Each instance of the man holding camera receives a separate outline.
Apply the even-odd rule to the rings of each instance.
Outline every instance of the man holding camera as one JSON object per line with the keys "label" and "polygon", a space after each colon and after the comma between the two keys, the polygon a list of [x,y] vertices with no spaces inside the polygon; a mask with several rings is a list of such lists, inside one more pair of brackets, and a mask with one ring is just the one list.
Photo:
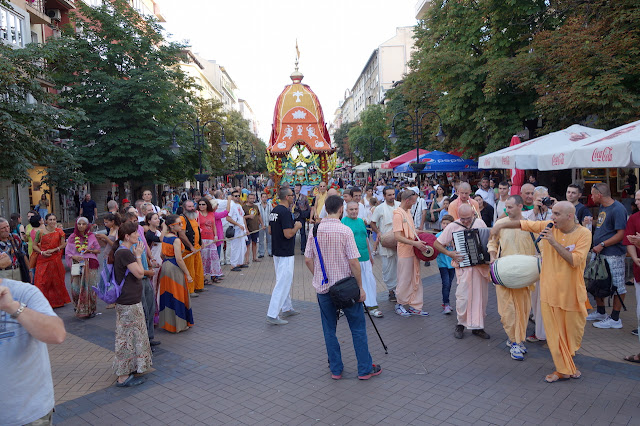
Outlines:
{"label": "man holding camera", "polygon": [[[338,195],[330,195],[326,200],[324,205],[328,216],[318,225],[317,234],[317,241],[325,268],[321,266],[317,249],[312,237],[305,253],[305,264],[313,275],[312,283],[316,291],[321,314],[322,325],[331,373],[331,379],[338,380],[342,378],[343,366],[339,344],[336,334],[338,314],[329,294],[329,289],[337,282],[349,276],[354,276],[360,290],[360,299],[352,307],[342,309],[347,318],[351,333],[358,365],[358,379],[365,380],[380,374],[382,370],[380,366],[372,363],[372,359],[369,352],[364,311],[362,302],[367,298],[362,286],[361,271],[359,260],[360,254],[357,248],[353,233],[348,227],[340,222],[343,211],[343,201]],[[324,282],[325,272],[328,281]]]}
{"label": "man holding camera", "polygon": [[299,221],[302,226],[300,229],[301,250],[304,254],[306,247],[307,240],[306,231],[306,221],[310,218],[311,210],[307,196],[301,193],[302,184],[298,183],[294,185],[294,220]]}

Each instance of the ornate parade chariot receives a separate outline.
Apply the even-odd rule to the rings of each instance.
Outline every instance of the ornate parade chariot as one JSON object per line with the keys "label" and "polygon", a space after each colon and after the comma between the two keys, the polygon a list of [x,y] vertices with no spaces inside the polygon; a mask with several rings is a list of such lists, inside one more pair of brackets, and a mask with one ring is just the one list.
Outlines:
{"label": "ornate parade chariot", "polygon": [[329,136],[319,100],[309,86],[301,83],[303,76],[298,70],[296,60],[296,69],[291,75],[292,84],[286,86],[277,99],[275,107],[272,131],[266,156],[268,171],[272,173],[276,188],[285,183],[292,185],[299,183],[303,185],[315,186],[328,179],[328,174],[335,169],[337,158]]}

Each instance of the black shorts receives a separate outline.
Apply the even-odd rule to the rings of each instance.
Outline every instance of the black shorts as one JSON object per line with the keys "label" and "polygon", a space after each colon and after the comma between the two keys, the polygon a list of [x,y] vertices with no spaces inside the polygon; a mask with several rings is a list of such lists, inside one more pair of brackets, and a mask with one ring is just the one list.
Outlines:
{"label": "black shorts", "polygon": [[258,237],[259,233],[257,232],[256,232],[248,235],[249,239],[248,237],[247,245],[251,242],[258,243]]}

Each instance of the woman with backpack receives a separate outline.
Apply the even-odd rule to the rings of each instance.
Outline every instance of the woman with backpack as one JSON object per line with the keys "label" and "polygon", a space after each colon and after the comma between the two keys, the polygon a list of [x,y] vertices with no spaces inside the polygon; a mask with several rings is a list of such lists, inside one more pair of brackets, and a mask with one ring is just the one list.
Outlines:
{"label": "woman with backpack", "polygon": [[75,314],[77,318],[92,318],[96,316],[96,293],[91,289],[97,283],[99,263],[97,257],[101,250],[98,242],[93,232],[89,231],[89,222],[87,218],[83,217],[79,217],[76,221],[75,229],[68,239],[65,251],[65,256],[67,264],[71,270],[71,287],[72,299],[75,306]]}
{"label": "woman with backpack", "polygon": [[193,316],[190,304],[190,298],[187,283],[193,280],[182,257],[184,246],[177,234],[182,230],[181,222],[183,218],[177,215],[168,215],[165,220],[168,230],[162,240],[162,252],[164,259],[158,280],[160,297],[159,312],[159,327],[173,333],[183,331],[194,325]]}
{"label": "woman with backpack", "polygon": [[120,295],[116,302],[115,357],[113,364],[115,373],[118,377],[116,387],[131,387],[143,383],[144,379],[134,376],[133,372],[144,373],[149,369],[152,363],[152,355],[141,301],[142,293],[142,279],[144,275],[144,270],[141,257],[145,247],[143,243],[137,244],[139,240],[138,227],[137,223],[127,222],[121,225],[118,230],[118,239],[113,246],[108,258],[108,263],[113,265],[115,282],[119,284],[124,281]]}

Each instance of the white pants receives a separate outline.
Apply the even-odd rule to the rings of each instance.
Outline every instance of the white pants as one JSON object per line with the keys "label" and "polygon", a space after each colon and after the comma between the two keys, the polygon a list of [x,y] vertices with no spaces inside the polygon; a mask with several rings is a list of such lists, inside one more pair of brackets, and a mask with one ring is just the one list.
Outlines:
{"label": "white pants", "polygon": [[[234,267],[244,264],[244,258],[246,250],[246,245],[245,238],[236,238],[232,240],[227,242],[227,246],[229,253],[230,260],[230,264]],[[242,233],[236,230],[236,237]]]}
{"label": "white pants", "polygon": [[372,269],[371,261],[369,260],[364,262],[359,262],[361,267],[361,275],[363,290],[365,291],[366,295],[365,305],[368,307],[378,306],[377,300],[376,287],[376,281]]}
{"label": "white pants", "polygon": [[[222,251],[220,257],[220,259],[221,265],[230,264],[230,251],[229,242],[227,242],[226,246],[226,250],[224,243],[222,246]],[[232,225],[225,221],[225,223],[223,226],[223,235],[227,234],[226,233],[227,228]]]}
{"label": "white pants", "polygon": [[531,296],[531,307],[535,323],[535,334],[538,339],[542,340],[546,340],[546,334],[542,317],[541,311],[540,288],[540,283],[539,281],[535,283],[535,289]]}
{"label": "white pants", "polygon": [[397,285],[397,255],[395,252],[393,256],[386,256],[382,255],[382,267],[383,279],[385,283],[388,290],[394,290]]}
{"label": "white pants", "polygon": [[293,309],[290,295],[290,291],[293,279],[294,265],[295,256],[290,256],[282,257],[273,255],[276,279],[276,283],[272,293],[268,310],[267,315],[272,318],[277,318],[281,310],[286,311]]}

